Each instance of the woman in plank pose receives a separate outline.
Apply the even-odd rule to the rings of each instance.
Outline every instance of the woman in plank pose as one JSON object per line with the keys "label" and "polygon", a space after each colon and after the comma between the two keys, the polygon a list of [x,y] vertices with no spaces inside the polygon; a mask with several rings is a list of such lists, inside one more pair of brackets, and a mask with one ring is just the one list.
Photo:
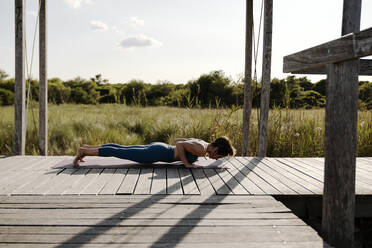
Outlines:
{"label": "woman in plank pose", "polygon": [[216,159],[228,156],[234,156],[236,151],[227,137],[223,136],[218,138],[212,143],[205,142],[204,140],[192,138],[179,138],[175,140],[175,146],[160,142],[155,142],[148,145],[134,145],[126,146],[115,144],[107,144],[96,146],[91,146],[85,145],[77,149],[77,154],[73,162],[75,167],[79,167],[79,161],[84,162],[83,157],[88,156],[116,157],[126,159],[136,162],[141,163],[168,162],[182,161],[186,167],[193,168],[198,168],[199,166],[193,164],[199,157],[208,155],[209,158]]}

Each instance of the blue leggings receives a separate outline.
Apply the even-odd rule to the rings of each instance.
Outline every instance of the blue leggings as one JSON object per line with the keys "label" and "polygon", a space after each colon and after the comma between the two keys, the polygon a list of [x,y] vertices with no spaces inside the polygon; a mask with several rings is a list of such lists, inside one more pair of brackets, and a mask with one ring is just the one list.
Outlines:
{"label": "blue leggings", "polygon": [[168,162],[174,162],[174,147],[168,144],[160,142],[155,142],[148,145],[134,145],[126,146],[115,144],[105,144],[98,148],[99,156],[108,157],[116,157],[129,160],[140,163]]}

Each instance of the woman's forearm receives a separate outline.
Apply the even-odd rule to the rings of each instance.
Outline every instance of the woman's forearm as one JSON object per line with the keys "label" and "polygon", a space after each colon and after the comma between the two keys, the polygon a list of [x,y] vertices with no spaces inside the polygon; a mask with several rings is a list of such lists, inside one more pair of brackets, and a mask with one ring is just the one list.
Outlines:
{"label": "woman's forearm", "polygon": [[182,162],[187,166],[192,166],[192,164],[190,164],[186,157],[185,150],[182,144],[183,143],[178,143],[177,142],[176,147],[178,151],[179,156]]}

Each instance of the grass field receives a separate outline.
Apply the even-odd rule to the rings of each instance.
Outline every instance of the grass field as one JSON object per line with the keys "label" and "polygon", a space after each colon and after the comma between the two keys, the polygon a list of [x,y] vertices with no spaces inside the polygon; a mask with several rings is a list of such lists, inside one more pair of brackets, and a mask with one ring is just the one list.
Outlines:
{"label": "grass field", "polygon": [[[196,137],[210,141],[219,136],[226,135],[231,139],[239,154],[241,154],[242,134],[242,109],[185,109],[166,107],[132,107],[114,104],[84,105],[65,104],[63,105],[49,105],[49,155],[73,155],[81,144],[92,144],[115,143],[131,145],[132,144],[144,144],[156,141],[172,143],[175,137]],[[301,157],[324,156],[324,109],[316,110],[271,110],[269,115],[268,144],[267,156],[276,157]],[[0,108],[0,155],[12,155],[14,124],[14,106]],[[372,156],[372,112],[359,112],[358,131],[358,147],[357,156]],[[38,109],[35,109],[35,124],[30,110],[27,126],[26,155],[38,155]],[[250,130],[250,140],[251,156],[256,155],[258,150],[257,111],[253,109]]]}

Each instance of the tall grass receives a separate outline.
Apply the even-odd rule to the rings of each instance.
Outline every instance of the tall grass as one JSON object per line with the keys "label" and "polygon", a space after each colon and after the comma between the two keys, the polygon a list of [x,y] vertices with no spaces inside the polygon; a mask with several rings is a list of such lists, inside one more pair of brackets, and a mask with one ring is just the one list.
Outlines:
{"label": "tall grass", "polygon": [[[48,129],[49,137],[49,155],[73,155],[81,144],[101,144],[105,143],[134,144],[144,144],[156,141],[172,143],[175,137],[195,137],[210,141],[220,136],[225,135],[231,139],[239,154],[241,154],[242,140],[242,110],[237,108],[227,109],[186,109],[166,107],[129,107],[125,105],[113,104],[87,105],[77,105],[73,104],[55,105],[49,104],[49,113]],[[269,112],[268,141],[267,156],[276,157],[301,157],[324,156],[324,109],[314,110],[286,110],[274,109]],[[0,107],[0,154],[12,156],[14,124],[14,107]],[[358,156],[372,156],[372,112],[359,112],[358,131]],[[35,109],[36,130],[30,113],[27,125],[26,154],[38,155],[38,110]],[[256,110],[253,110],[250,131],[250,140],[251,156],[256,156],[258,149],[258,126]]]}

